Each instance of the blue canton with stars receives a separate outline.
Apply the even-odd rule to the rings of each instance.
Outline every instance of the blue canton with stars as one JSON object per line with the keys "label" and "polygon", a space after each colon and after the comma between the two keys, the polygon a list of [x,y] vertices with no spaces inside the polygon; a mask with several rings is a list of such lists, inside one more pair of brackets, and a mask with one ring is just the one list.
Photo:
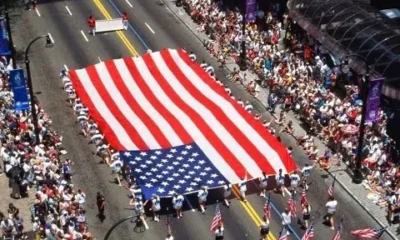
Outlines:
{"label": "blue canton with stars", "polygon": [[121,161],[130,166],[133,174],[142,190],[145,199],[151,199],[153,193],[163,197],[170,197],[176,192],[182,194],[192,193],[199,190],[203,186],[210,188],[215,188],[223,185],[227,182],[225,178],[210,161],[197,144],[194,143],[166,149],[162,149],[142,151],[120,151]]}

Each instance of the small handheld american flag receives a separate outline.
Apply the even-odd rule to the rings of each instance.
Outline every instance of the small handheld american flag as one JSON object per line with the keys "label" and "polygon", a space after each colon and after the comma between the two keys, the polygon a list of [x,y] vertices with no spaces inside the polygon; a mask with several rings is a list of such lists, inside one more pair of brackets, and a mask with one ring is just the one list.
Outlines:
{"label": "small handheld american flag", "polygon": [[314,236],[314,223],[311,223],[311,224],[307,229],[305,233],[301,239],[302,240],[309,240],[313,238]]}
{"label": "small handheld american flag", "polygon": [[170,233],[172,233],[171,227],[171,223],[169,215],[168,215],[166,220],[167,232],[168,233],[172,234]]}
{"label": "small handheld american flag", "polygon": [[351,235],[360,237],[361,238],[365,238],[370,239],[374,238],[379,239],[385,231],[387,227],[382,227],[384,228],[374,229],[370,228],[358,230],[351,231]]}
{"label": "small handheld american flag", "polygon": [[297,216],[296,211],[297,210],[296,207],[296,203],[294,199],[293,198],[289,198],[287,202],[288,207],[290,212],[292,216],[292,217],[296,217]]}
{"label": "small handheld american flag", "polygon": [[336,232],[332,240],[341,240],[341,238],[343,230],[343,226],[342,221],[343,223],[343,218],[341,218],[341,219]]}
{"label": "small handheld american flag", "polygon": [[306,193],[304,190],[301,195],[301,202],[300,200],[301,204],[301,208],[304,209],[306,205],[307,203],[308,205],[307,195],[306,197]]}
{"label": "small handheld american flag", "polygon": [[271,217],[271,195],[269,194],[263,208],[265,217],[269,220]]}
{"label": "small handheld american flag", "polygon": [[334,177],[334,179],[331,185],[329,186],[328,191],[328,197],[332,197],[334,193],[334,188],[336,180],[336,177]]}
{"label": "small handheld american flag", "polygon": [[220,211],[219,204],[217,204],[215,210],[215,215],[212,222],[210,229],[210,231],[215,231],[220,223],[222,219],[221,213]]}
{"label": "small handheld american flag", "polygon": [[286,227],[283,227],[282,231],[279,233],[279,239],[277,240],[288,240],[289,233]]}

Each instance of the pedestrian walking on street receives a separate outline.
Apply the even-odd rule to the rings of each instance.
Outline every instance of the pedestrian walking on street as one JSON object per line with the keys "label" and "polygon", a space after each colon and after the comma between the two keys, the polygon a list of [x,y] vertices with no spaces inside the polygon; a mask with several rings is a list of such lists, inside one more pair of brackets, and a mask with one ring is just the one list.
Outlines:
{"label": "pedestrian walking on street", "polygon": [[276,192],[280,192],[281,193],[283,197],[285,197],[284,188],[284,184],[285,176],[282,172],[282,169],[279,169],[279,171],[275,178],[276,180],[276,186],[275,190]]}
{"label": "pedestrian walking on street", "polygon": [[242,178],[242,179],[238,184],[240,192],[240,196],[245,203],[247,201],[246,197],[247,185],[247,174],[246,172],[246,176]]}
{"label": "pedestrian walking on street", "polygon": [[311,217],[310,211],[311,213],[311,207],[308,201],[304,203],[302,211],[303,219],[304,223],[303,225],[305,229],[307,229],[309,225],[309,221]]}
{"label": "pedestrian walking on street", "polygon": [[263,240],[267,240],[267,237],[269,233],[269,223],[270,225],[269,221],[266,216],[264,216],[260,226],[260,239]]}
{"label": "pedestrian walking on street", "polygon": [[295,195],[296,193],[296,189],[297,191],[298,184],[300,180],[300,177],[297,171],[294,171],[290,176],[291,190]]}
{"label": "pedestrian walking on street", "polygon": [[128,20],[128,16],[126,12],[123,12],[121,18],[122,16],[123,26],[125,30],[127,30],[129,25]]}
{"label": "pedestrian walking on street", "polygon": [[202,186],[198,193],[198,196],[199,208],[202,214],[206,213],[205,212],[205,208],[206,210],[205,205],[207,200],[208,192],[207,188],[206,186]]}
{"label": "pedestrian walking on street", "polygon": [[174,193],[174,195],[172,199],[173,208],[176,210],[177,217],[178,219],[183,217],[182,210],[184,199],[183,195],[176,193]]}
{"label": "pedestrian walking on street", "polygon": [[158,195],[154,194],[152,196],[152,201],[151,199],[152,205],[153,219],[155,222],[159,222],[159,211],[161,210],[160,197]]}
{"label": "pedestrian walking on street", "polygon": [[224,226],[222,221],[221,220],[216,230],[215,231],[215,240],[223,240],[224,238]]}
{"label": "pedestrian walking on street", "polygon": [[102,222],[106,219],[104,218],[106,218],[104,214],[105,206],[105,199],[103,195],[99,192],[97,192],[97,199],[96,203],[98,208],[98,217],[101,223]]}
{"label": "pedestrian walking on street", "polygon": [[291,224],[291,220],[292,216],[289,209],[287,208],[285,208],[285,211],[281,214],[282,226],[282,227],[288,231],[288,236],[289,234],[289,225]]}
{"label": "pedestrian walking on street", "polygon": [[315,165],[315,163],[311,166],[307,163],[302,169],[301,171],[303,179],[302,180],[302,184],[301,184],[304,190],[307,191],[308,191],[308,186],[309,188],[307,181],[308,178],[311,174],[311,172],[313,168]]}
{"label": "pedestrian walking on street", "polygon": [[142,201],[136,198],[134,198],[130,201],[130,205],[134,206],[134,209],[137,215],[138,220],[140,220],[143,224],[147,230],[149,228],[147,223],[145,219],[146,218],[145,214],[144,205],[146,205],[142,203]]}
{"label": "pedestrian walking on street", "polygon": [[89,34],[95,35],[95,26],[96,22],[95,18],[91,15],[90,15],[87,21],[88,25],[90,30],[89,29]]}
{"label": "pedestrian walking on street", "polygon": [[231,195],[232,191],[232,185],[228,183],[226,183],[223,188],[224,190],[224,195],[223,193],[224,199],[223,204],[224,202],[225,206],[229,208],[230,206],[230,201],[229,199]]}
{"label": "pedestrian walking on street", "polygon": [[267,190],[266,189],[268,185],[268,176],[266,176],[265,172],[262,172],[262,177],[259,178],[260,184],[259,184],[261,192],[260,191],[260,196],[262,197],[266,197]]}
{"label": "pedestrian walking on street", "polygon": [[330,196],[327,203],[326,204],[327,213],[324,218],[329,224],[331,229],[334,230],[334,215],[336,211],[338,203],[334,198],[333,196]]}

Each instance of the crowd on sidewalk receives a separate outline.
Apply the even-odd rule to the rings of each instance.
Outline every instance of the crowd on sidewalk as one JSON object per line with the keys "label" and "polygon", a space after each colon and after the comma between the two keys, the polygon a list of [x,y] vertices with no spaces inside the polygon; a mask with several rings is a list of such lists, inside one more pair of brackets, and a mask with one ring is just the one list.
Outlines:
{"label": "crowd on sidewalk", "polygon": [[34,194],[36,202],[30,207],[31,219],[23,219],[19,215],[19,211],[11,202],[8,209],[0,209],[0,223],[2,235],[11,239],[22,239],[26,237],[24,225],[32,223],[33,232],[35,240],[48,239],[66,240],[73,239],[92,239],[86,224],[84,205],[86,196],[82,190],[77,190],[71,182],[72,174],[71,169],[72,161],[62,156],[68,152],[61,145],[62,138],[57,132],[51,129],[52,121],[36,99],[36,106],[38,118],[38,128],[39,142],[37,142],[31,115],[28,111],[15,111],[13,96],[9,82],[9,72],[11,68],[7,59],[3,57],[0,61],[0,139],[1,143],[0,156],[5,174],[8,178],[12,198],[17,199],[28,196],[28,194]]}
{"label": "crowd on sidewalk", "polygon": [[[204,0],[187,0],[184,6],[194,21],[199,25],[197,30],[206,33],[210,39],[204,42],[214,57],[223,65],[229,57],[239,61],[241,39],[246,39],[246,48],[247,64],[256,74],[260,78],[253,80],[245,76],[240,76],[239,71],[234,71],[231,75],[231,80],[241,82],[251,94],[256,95],[259,90],[259,86],[270,88],[268,99],[270,111],[274,112],[279,102],[283,110],[275,122],[282,127],[285,132],[293,134],[293,123],[285,119],[286,112],[291,110],[309,125],[308,133],[304,136],[298,136],[298,144],[303,147],[311,160],[317,160],[322,168],[329,169],[332,164],[331,160],[334,156],[337,162],[343,159],[350,165],[354,160],[358,144],[358,127],[360,123],[362,103],[357,86],[349,84],[357,82],[357,76],[350,77],[345,59],[341,62],[335,62],[328,50],[290,20],[288,15],[279,4],[271,4],[269,9],[265,11],[259,8],[255,23],[246,23],[246,36],[242,37],[242,16],[237,8],[225,6],[222,1]],[[400,180],[399,155],[394,142],[386,132],[386,124],[390,116],[384,111],[380,111],[380,121],[373,123],[368,123],[366,127],[363,155],[363,163],[367,175],[367,179],[364,185],[373,191],[374,200],[383,205],[390,195],[399,193]],[[334,147],[322,155],[318,155],[318,150],[315,140],[315,136]],[[346,97],[336,94],[339,85],[345,85]]]}

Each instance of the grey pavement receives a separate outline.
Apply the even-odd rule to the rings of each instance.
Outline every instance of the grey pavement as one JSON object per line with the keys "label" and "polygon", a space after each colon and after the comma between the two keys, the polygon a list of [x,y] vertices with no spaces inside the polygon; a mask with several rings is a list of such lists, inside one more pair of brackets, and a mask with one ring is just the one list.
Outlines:
{"label": "grey pavement", "polygon": [[[350,169],[349,169],[345,163],[340,166],[333,165],[328,172],[331,177],[331,182],[333,181],[333,177],[336,177],[337,181],[341,186],[340,187],[348,193],[364,210],[370,214],[379,225],[383,227],[388,225],[386,208],[382,208],[366,197],[371,193],[362,185],[353,183]],[[210,40],[208,36],[201,32],[197,31],[197,24],[191,20],[190,16],[186,13],[182,7],[177,7],[174,3],[174,1],[170,1],[164,0],[164,2],[172,12],[174,12],[176,16],[180,18],[187,28],[189,28],[198,38],[201,43],[206,39]],[[295,128],[294,138],[295,137],[303,136],[306,132],[302,126],[297,116],[292,111],[286,114],[286,119],[293,121]],[[269,93],[268,89],[259,86],[260,90],[256,96],[260,103],[267,107],[267,97]],[[399,233],[398,226],[396,223],[395,225],[389,226],[387,231],[393,239],[398,239]],[[259,78],[250,70],[241,72],[241,76],[246,73],[247,80],[254,80]],[[316,139],[316,142],[321,155],[328,148],[321,140]],[[233,71],[234,68],[239,69],[236,63],[232,60],[228,60],[226,66],[229,71]],[[276,109],[275,115],[271,115],[276,119],[281,110],[279,104]]]}

